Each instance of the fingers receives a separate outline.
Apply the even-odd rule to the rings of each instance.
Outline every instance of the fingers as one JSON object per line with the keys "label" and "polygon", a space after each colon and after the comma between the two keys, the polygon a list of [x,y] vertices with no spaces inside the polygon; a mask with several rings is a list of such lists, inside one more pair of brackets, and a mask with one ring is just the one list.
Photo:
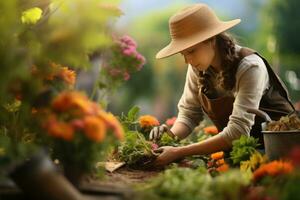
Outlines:
{"label": "fingers", "polygon": [[156,140],[160,138],[162,134],[166,131],[167,127],[164,123],[163,125],[154,127],[151,131],[149,137],[150,140]]}
{"label": "fingers", "polygon": [[164,151],[164,147],[159,147],[158,149],[152,150],[156,153],[162,153]]}
{"label": "fingers", "polygon": [[154,140],[158,138],[157,137],[159,131],[159,127],[154,127],[151,131],[149,137],[150,140]]}
{"label": "fingers", "polygon": [[165,132],[170,136],[173,138],[176,136],[173,134],[173,133],[166,124],[161,125],[164,127],[164,131],[161,133]]}

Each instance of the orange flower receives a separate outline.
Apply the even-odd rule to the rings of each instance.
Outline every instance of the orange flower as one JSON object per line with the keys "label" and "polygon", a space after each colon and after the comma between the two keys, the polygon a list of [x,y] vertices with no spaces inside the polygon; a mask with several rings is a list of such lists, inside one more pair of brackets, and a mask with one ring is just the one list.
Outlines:
{"label": "orange flower", "polygon": [[178,117],[173,117],[166,120],[166,125],[171,126],[169,127],[173,126],[177,118]]}
{"label": "orange flower", "polygon": [[211,158],[215,160],[218,160],[224,158],[224,153],[225,152],[221,151],[219,152],[218,152],[211,154]]}
{"label": "orange flower", "polygon": [[205,134],[209,134],[214,135],[218,134],[218,130],[216,126],[210,126],[203,128]]}
{"label": "orange flower", "polygon": [[106,133],[106,126],[103,120],[102,120],[98,117],[92,116],[88,116],[84,118],[84,131],[87,137],[93,141],[98,142],[100,142],[104,140]]}
{"label": "orange flower", "polygon": [[61,138],[67,141],[71,141],[73,139],[74,135],[74,131],[71,125],[67,123],[63,122],[59,122],[54,116],[50,116],[48,120],[45,125],[45,127],[50,135],[54,137]]}
{"label": "orange flower", "polygon": [[122,140],[124,139],[124,131],[121,124],[120,123],[116,117],[111,113],[107,113],[101,110],[98,111],[98,116],[105,121],[110,128],[112,128],[115,135],[117,139]]}
{"label": "orange flower", "polygon": [[224,164],[220,166],[216,169],[218,172],[225,172],[229,170],[229,165],[225,163],[226,164]]}
{"label": "orange flower", "polygon": [[82,94],[78,92],[67,91],[61,93],[53,100],[52,105],[53,109],[59,112],[63,112],[71,110],[79,111],[82,115],[82,113],[87,113],[85,114],[91,113],[93,108],[90,101],[89,101],[87,97]]}
{"label": "orange flower", "polygon": [[60,77],[67,83],[71,85],[74,85],[75,83],[76,78],[76,74],[75,71],[68,69],[68,67],[62,67],[60,71],[59,76]]}
{"label": "orange flower", "polygon": [[156,126],[160,125],[159,121],[154,117],[150,115],[144,115],[139,118],[139,122],[142,128],[150,127],[155,126]]}
{"label": "orange flower", "polygon": [[216,161],[216,164],[219,166],[223,165],[224,163],[225,165],[225,160],[224,159],[220,159]]}
{"label": "orange flower", "polygon": [[256,181],[257,181],[261,179],[266,176],[270,176],[274,177],[283,174],[287,174],[292,172],[294,168],[294,167],[291,162],[285,161],[287,162],[281,161],[274,161],[269,163],[261,165],[258,169],[254,171],[253,175],[253,179]]}

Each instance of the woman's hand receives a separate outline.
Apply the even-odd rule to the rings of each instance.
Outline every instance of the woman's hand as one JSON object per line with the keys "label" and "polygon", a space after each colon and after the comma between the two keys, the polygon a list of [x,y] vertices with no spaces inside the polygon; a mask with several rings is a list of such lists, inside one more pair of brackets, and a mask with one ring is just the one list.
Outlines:
{"label": "woman's hand", "polygon": [[163,166],[168,164],[176,160],[181,158],[182,157],[180,153],[180,147],[167,146],[161,147],[153,151],[156,153],[160,153],[160,155],[156,158],[155,165],[159,166]]}

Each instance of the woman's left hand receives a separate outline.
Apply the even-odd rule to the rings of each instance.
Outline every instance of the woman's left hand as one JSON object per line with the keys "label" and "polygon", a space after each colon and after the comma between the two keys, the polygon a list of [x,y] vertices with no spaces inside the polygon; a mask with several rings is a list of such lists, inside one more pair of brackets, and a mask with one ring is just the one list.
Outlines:
{"label": "woman's left hand", "polygon": [[160,153],[160,155],[156,158],[155,162],[155,165],[159,166],[163,166],[168,164],[180,158],[181,158],[180,151],[180,147],[167,146],[161,147],[153,151],[156,153]]}

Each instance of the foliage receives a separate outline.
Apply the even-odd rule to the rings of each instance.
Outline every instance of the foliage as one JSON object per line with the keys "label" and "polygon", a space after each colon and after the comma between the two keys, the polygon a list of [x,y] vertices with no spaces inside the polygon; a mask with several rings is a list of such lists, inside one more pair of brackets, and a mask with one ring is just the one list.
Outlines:
{"label": "foliage", "polygon": [[239,172],[235,170],[229,172],[217,177],[213,178],[209,175],[205,169],[201,168],[195,169],[173,167],[173,168],[167,170],[161,175],[146,184],[146,192],[142,186],[141,191],[144,193],[140,195],[144,198],[146,197],[154,199],[164,199],[162,200],[175,199],[189,200],[196,199],[236,199],[240,199],[241,192],[243,187],[247,186],[251,182],[248,178]]}
{"label": "foliage", "polygon": [[142,134],[136,131],[127,131],[125,137],[125,141],[121,143],[121,144],[118,148],[119,155],[118,153],[118,155],[120,160],[126,162],[129,166],[138,168],[138,167],[142,168],[146,166],[150,163],[155,159],[155,155],[152,152],[152,146],[150,142],[146,141],[146,140]]}
{"label": "foliage", "polygon": [[252,154],[255,153],[256,150],[255,149],[258,145],[258,139],[252,137],[248,137],[243,135],[240,138],[240,139],[233,141],[233,145],[232,150],[230,153],[230,157],[233,162],[234,165],[238,165],[243,161],[249,160]]}
{"label": "foliage", "polygon": [[157,143],[159,146],[179,146],[179,144],[180,140],[175,136],[175,138],[171,137],[168,133],[165,132],[165,134],[164,132],[160,139]]}
{"label": "foliage", "polygon": [[26,159],[37,150],[37,146],[31,143],[27,142],[22,142],[18,143],[14,142],[11,138],[7,136],[1,130],[0,137],[0,166],[3,168],[0,168],[0,177],[4,175],[6,175],[4,171],[1,170],[11,168],[24,160]]}
{"label": "foliage", "polygon": [[273,178],[273,180],[267,188],[266,193],[273,197],[277,199],[286,200],[293,200],[299,198],[300,194],[299,186],[300,182],[300,173],[298,168],[298,171],[294,172],[295,173],[288,174],[274,180]]}
{"label": "foliage", "polygon": [[[300,51],[299,44],[298,36],[297,35],[300,28],[300,24],[298,20],[293,20],[299,18],[299,13],[297,9],[299,5],[299,1],[295,0],[282,1],[276,0],[269,0],[265,5],[261,12],[263,16],[264,23],[262,23],[262,27],[269,27],[265,32],[271,36],[268,39],[267,45],[273,47],[275,55],[274,63],[278,64],[279,59],[279,66],[274,66],[278,71],[282,75],[286,75],[284,79],[287,84],[288,89],[292,100],[298,101],[300,97],[298,89],[299,83],[294,79],[300,76],[298,68],[298,59]],[[294,75],[294,77],[287,76],[286,72],[291,71]],[[289,21],[292,23],[285,23]]]}
{"label": "foliage", "polygon": [[121,115],[120,120],[125,131],[126,132],[132,130],[137,131],[138,129],[139,122],[138,120],[139,116],[140,108],[136,106],[133,106],[128,112],[126,116],[123,112]]}
{"label": "foliage", "polygon": [[[27,147],[19,151],[17,146],[27,141],[39,143],[41,133],[45,132],[43,127],[41,128],[38,123],[42,119],[38,117],[42,110],[49,105],[53,97],[63,90],[72,88],[76,78],[76,73],[70,68],[88,68],[90,54],[111,44],[111,39],[109,35],[109,24],[112,19],[120,15],[120,11],[115,6],[118,1],[112,0],[109,4],[104,0],[9,0],[11,1],[0,1],[0,35],[1,39],[0,46],[0,63],[1,67],[0,80],[0,128],[12,141],[12,151],[21,155],[23,150],[25,153]],[[12,156],[12,159],[17,158],[17,154],[6,154]],[[65,134],[71,133],[69,128],[65,128]],[[68,153],[74,157],[73,151]],[[64,123],[62,127],[68,127]]]}
{"label": "foliage", "polygon": [[249,160],[243,161],[240,162],[240,170],[244,172],[252,172],[254,171],[263,164],[265,164],[267,162],[267,158],[266,155],[263,155],[257,151],[255,151],[251,156]]}

